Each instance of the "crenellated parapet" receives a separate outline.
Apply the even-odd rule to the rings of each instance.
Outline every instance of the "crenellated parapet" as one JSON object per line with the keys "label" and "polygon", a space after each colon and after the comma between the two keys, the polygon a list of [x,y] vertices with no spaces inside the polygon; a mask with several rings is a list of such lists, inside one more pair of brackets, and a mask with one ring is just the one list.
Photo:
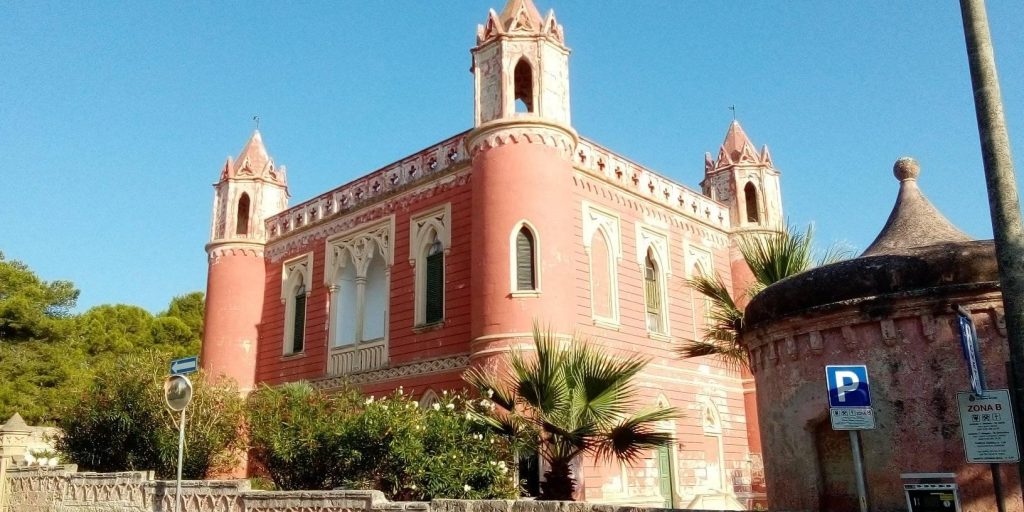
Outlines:
{"label": "crenellated parapet", "polygon": [[292,207],[268,219],[266,225],[269,243],[285,238],[297,231],[325,224],[399,193],[419,186],[468,164],[470,159],[465,147],[466,133],[462,133],[388,165],[351,182]]}
{"label": "crenellated parapet", "polygon": [[713,226],[725,228],[731,225],[729,207],[725,204],[686,187],[658,173],[589,140],[581,138],[573,156],[573,164],[575,168],[660,205],[684,216]]}

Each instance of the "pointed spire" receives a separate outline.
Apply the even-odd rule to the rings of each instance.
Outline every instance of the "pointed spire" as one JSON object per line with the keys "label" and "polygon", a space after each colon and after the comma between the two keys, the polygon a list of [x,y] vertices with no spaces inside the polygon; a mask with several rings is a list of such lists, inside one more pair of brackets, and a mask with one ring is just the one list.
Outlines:
{"label": "pointed spire", "polygon": [[920,173],[920,165],[911,157],[902,157],[894,164],[893,173],[900,182],[900,187],[896,202],[885,226],[874,241],[861,256],[869,256],[900,253],[904,249],[933,245],[950,242],[962,242],[973,240],[956,227],[927,199],[918,186],[917,179]]}
{"label": "pointed spire", "polygon": [[15,412],[8,420],[7,422],[0,426],[0,431],[7,432],[29,432],[30,428],[19,413]]}
{"label": "pointed spire", "polygon": [[760,154],[750,139],[746,134],[738,121],[734,119],[731,123],[721,146],[713,168],[706,167],[706,171],[712,170],[716,171],[721,170],[740,164],[764,165],[774,167],[767,145],[763,146]]}
{"label": "pointed spire", "polygon": [[285,182],[284,167],[276,168],[273,160],[269,155],[263,142],[260,131],[256,129],[253,133],[235,160],[228,157],[221,175],[221,180],[232,178],[259,178],[281,184]]}
{"label": "pointed spire", "polygon": [[501,14],[500,19],[505,30],[509,32],[517,31],[538,32],[541,30],[543,21],[539,11],[531,0],[509,0],[506,5]]}
{"label": "pointed spire", "polygon": [[478,46],[500,36],[507,35],[530,35],[539,34],[556,41],[564,46],[564,34],[563,27],[557,22],[553,10],[549,11],[546,17],[542,17],[532,0],[509,0],[499,15],[492,8],[489,12],[488,18],[484,25],[477,26],[477,42]]}

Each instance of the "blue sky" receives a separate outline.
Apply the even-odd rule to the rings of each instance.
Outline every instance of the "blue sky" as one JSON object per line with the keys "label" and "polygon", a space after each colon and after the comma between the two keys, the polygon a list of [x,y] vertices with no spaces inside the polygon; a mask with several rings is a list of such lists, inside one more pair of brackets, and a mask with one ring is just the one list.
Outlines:
{"label": "blue sky", "polygon": [[[159,312],[173,296],[204,288],[213,183],[226,156],[237,154],[252,130],[252,115],[259,113],[264,140],[277,163],[287,165],[293,205],[470,127],[474,110],[469,50],[489,8],[501,9],[504,0],[444,1],[390,0],[386,2],[0,2],[0,247],[7,257],[25,261],[45,279],[71,279],[82,291],[79,310],[103,303],[132,303]],[[863,250],[883,226],[898,188],[889,170],[897,157],[910,154],[922,163],[922,189],[951,220],[975,238],[992,237],[960,17],[957,2],[732,2],[536,0],[542,12],[554,7],[571,48],[570,75],[574,127],[583,135],[698,190],[705,152],[717,152],[736,105],[741,123],[756,145],[768,144],[782,175],[784,209],[794,224],[815,223],[820,241],[841,240]],[[1024,8],[1015,0],[990,1],[989,14],[1018,173],[1024,145]]]}

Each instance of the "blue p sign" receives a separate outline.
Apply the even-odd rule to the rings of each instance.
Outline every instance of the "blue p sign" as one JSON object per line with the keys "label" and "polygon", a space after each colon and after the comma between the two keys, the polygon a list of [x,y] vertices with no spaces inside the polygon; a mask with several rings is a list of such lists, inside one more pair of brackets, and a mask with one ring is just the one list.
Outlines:
{"label": "blue p sign", "polygon": [[830,407],[869,407],[871,404],[866,365],[829,365],[825,368]]}

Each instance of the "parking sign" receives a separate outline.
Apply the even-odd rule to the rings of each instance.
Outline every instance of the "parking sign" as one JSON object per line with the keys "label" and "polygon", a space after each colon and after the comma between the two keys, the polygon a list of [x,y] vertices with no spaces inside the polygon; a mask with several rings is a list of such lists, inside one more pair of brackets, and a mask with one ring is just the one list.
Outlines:
{"label": "parking sign", "polygon": [[871,402],[867,370],[865,365],[827,365],[825,369],[830,407],[871,407]]}

